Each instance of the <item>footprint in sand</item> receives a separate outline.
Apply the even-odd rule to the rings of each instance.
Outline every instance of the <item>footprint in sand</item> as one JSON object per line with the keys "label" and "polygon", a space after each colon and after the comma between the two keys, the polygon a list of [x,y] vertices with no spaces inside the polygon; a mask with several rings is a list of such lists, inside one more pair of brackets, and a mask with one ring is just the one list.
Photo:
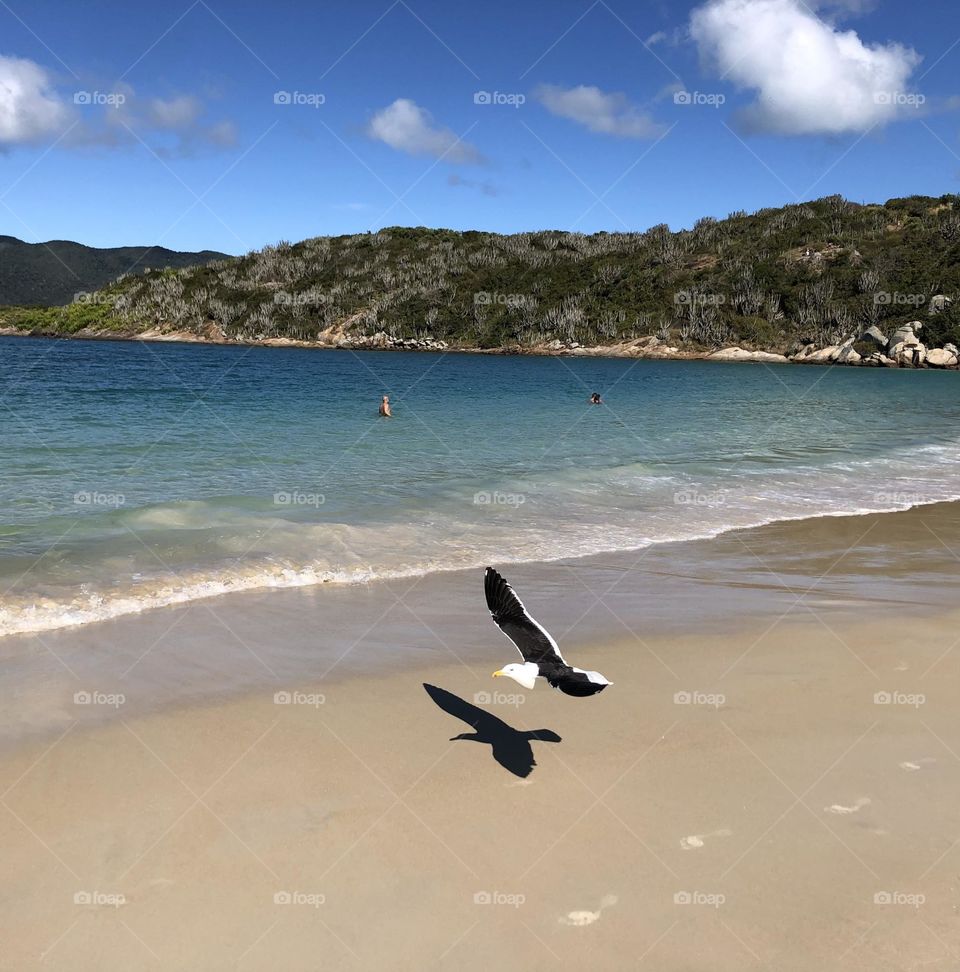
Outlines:
{"label": "footprint in sand", "polygon": [[721,829],[710,833],[698,835],[689,835],[681,839],[680,844],[682,849],[687,850],[698,849],[704,846],[705,839],[713,837],[726,837],[732,835],[732,831],[728,829]]}
{"label": "footprint in sand", "polygon": [[932,757],[924,757],[915,762],[909,761],[905,761],[898,764],[898,767],[906,771],[913,772],[920,770],[923,765],[927,765],[936,762],[936,759]]}
{"label": "footprint in sand", "polygon": [[606,908],[615,905],[619,899],[614,895],[608,895],[602,898],[597,911],[572,911],[565,916],[560,918],[559,922],[569,926],[580,927],[592,924],[599,919],[602,911]]}
{"label": "footprint in sand", "polygon": [[849,807],[838,804],[835,804],[824,808],[824,812],[839,815],[847,815],[856,813],[865,807],[871,805],[871,799],[864,797],[857,800],[855,804]]}

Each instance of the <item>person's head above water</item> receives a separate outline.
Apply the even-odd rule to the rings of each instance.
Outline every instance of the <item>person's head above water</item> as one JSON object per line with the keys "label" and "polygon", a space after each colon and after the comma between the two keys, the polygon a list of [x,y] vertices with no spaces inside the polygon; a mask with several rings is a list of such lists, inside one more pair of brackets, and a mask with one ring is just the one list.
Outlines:
{"label": "person's head above water", "polygon": [[590,402],[593,404],[598,404],[602,403],[602,400],[600,394],[595,392],[591,394]]}

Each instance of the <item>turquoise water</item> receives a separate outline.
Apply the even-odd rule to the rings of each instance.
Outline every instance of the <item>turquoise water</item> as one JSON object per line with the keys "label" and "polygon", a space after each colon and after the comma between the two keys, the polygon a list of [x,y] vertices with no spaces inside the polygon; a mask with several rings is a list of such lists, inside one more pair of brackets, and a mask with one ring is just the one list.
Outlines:
{"label": "turquoise water", "polygon": [[[787,519],[895,509],[960,497],[960,376],[952,373],[600,359],[323,351],[2,338],[0,342],[0,633],[51,629],[239,589],[350,582],[496,563],[556,559],[715,535],[726,530]],[[391,395],[395,419],[377,418],[379,397]],[[587,404],[591,391],[603,393],[604,407]]]}

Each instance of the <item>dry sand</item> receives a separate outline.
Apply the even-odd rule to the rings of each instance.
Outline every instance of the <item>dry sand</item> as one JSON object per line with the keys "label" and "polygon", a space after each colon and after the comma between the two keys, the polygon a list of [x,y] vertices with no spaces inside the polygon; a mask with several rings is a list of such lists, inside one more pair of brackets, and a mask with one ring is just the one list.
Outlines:
{"label": "dry sand", "polygon": [[[635,631],[595,646],[566,640],[568,658],[604,672],[616,684],[592,700],[566,698],[541,684],[533,693],[490,675],[513,651],[493,628],[476,650],[462,644],[463,658],[371,675],[267,685],[236,698],[140,712],[118,710],[105,725],[79,723],[9,749],[2,758],[0,964],[3,969],[444,969],[859,970],[956,969],[960,960],[960,752],[958,619],[940,587],[930,584],[932,606],[909,612],[901,602],[854,603],[848,617],[819,607],[856,589],[838,563],[813,595],[776,597],[776,610],[758,610],[705,634],[700,616],[690,630]],[[889,563],[889,548],[864,539],[849,555],[893,586],[925,549],[941,581],[958,567],[923,524],[945,524],[942,510],[887,518],[879,525],[907,560]],[[862,534],[868,517],[788,527],[747,539],[768,565],[783,569],[775,549]],[[526,586],[520,592],[550,627],[551,600]],[[749,583],[759,607],[773,600],[776,587]]]}

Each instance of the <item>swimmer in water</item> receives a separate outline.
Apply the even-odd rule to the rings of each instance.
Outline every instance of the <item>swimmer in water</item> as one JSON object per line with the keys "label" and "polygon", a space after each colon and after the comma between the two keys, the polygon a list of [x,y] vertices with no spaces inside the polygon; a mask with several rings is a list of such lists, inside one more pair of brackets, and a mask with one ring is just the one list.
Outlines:
{"label": "swimmer in water", "polygon": [[379,416],[384,417],[392,417],[392,413],[389,401],[389,397],[383,394],[381,403],[379,407]]}

